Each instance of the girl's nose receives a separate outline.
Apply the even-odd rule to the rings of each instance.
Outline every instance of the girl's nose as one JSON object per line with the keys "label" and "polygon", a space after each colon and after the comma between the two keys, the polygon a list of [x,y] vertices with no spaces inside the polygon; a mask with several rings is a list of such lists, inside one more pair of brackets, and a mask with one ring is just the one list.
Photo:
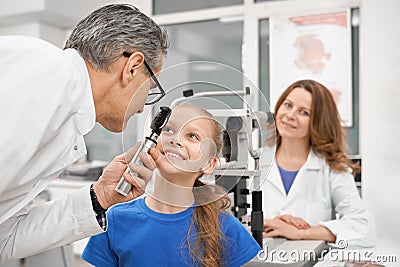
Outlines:
{"label": "girl's nose", "polygon": [[180,142],[175,140],[172,138],[169,140],[169,142],[171,145],[175,145],[179,147],[181,147],[182,146]]}

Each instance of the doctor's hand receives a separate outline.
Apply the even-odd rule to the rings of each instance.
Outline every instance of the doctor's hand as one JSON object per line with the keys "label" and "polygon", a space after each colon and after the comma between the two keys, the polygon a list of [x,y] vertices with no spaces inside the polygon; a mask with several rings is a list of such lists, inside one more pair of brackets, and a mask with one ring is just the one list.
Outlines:
{"label": "doctor's hand", "polygon": [[[155,166],[154,162],[150,156],[146,152],[141,152],[139,156],[144,165],[131,163],[129,166],[130,170],[139,174],[141,178],[132,175],[132,174],[125,172],[128,166],[128,164],[132,159],[140,145],[138,142],[135,147],[129,150],[125,153],[115,157],[105,169],[97,182],[93,183],[93,188],[96,195],[101,206],[106,209],[117,203],[126,202],[141,196],[144,192],[146,184],[150,179]],[[122,177],[132,185],[132,188],[126,197],[115,191],[115,188]]]}
{"label": "doctor's hand", "polygon": [[284,237],[288,239],[294,240],[298,240],[303,238],[304,229],[299,229],[293,225],[288,223],[283,220],[278,218],[273,218],[275,219],[264,219],[264,229],[263,238],[272,237]]}
{"label": "doctor's hand", "polygon": [[299,229],[306,229],[310,228],[310,226],[304,219],[287,214],[285,214],[275,217],[275,218],[279,219],[285,222],[294,226]]}
{"label": "doctor's hand", "polygon": [[149,155],[150,155],[154,163],[155,165],[162,154],[160,150],[156,148],[151,148],[149,151]]}

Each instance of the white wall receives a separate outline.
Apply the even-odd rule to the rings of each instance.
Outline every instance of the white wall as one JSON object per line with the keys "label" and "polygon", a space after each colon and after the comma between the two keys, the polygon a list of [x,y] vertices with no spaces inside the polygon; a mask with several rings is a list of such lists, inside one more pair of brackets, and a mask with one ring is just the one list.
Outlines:
{"label": "white wall", "polygon": [[[0,35],[27,35],[40,38],[50,42],[60,47],[62,47],[71,30],[76,24],[81,19],[87,15],[92,11],[106,4],[120,2],[116,0],[71,0],[67,1],[59,0],[26,0],[21,5],[21,1],[9,0],[0,0]],[[135,0],[131,1],[124,1],[137,6],[143,12],[147,14],[151,14],[151,1],[143,0]]]}
{"label": "white wall", "polygon": [[400,37],[399,17],[400,1],[396,0],[363,0],[360,16],[360,150],[363,160],[363,194],[368,206],[372,212],[377,224],[378,239],[388,239],[400,244],[400,191],[400,146],[399,142],[400,124]]}
{"label": "white wall", "polygon": [[0,3],[0,18],[4,17],[24,15],[34,12],[36,12],[44,8],[45,4],[45,0],[33,0],[25,1],[22,5],[21,1],[9,0],[1,0]]}
{"label": "white wall", "polygon": [[26,35],[34,37],[38,37],[40,34],[40,23],[36,22],[31,22],[33,23],[28,23],[13,25],[11,25],[0,27],[0,35]]}

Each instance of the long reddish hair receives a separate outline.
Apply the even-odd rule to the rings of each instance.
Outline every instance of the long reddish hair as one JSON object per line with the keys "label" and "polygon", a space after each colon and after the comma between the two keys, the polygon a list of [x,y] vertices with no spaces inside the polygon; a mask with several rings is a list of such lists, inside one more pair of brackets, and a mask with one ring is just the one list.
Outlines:
{"label": "long reddish hair", "polygon": [[[311,93],[312,97],[310,120],[310,146],[316,154],[324,157],[332,170],[340,172],[346,171],[349,167],[353,169],[353,173],[359,171],[359,166],[351,163],[345,155],[345,147],[346,149],[345,139],[346,135],[341,125],[341,119],[335,102],[332,93],[323,85],[313,80],[300,80],[291,84],[282,94],[278,100],[275,107],[275,114],[277,114],[279,108],[283,103],[289,94],[296,88],[302,88]],[[279,148],[282,139],[278,131],[276,131],[276,147]]]}

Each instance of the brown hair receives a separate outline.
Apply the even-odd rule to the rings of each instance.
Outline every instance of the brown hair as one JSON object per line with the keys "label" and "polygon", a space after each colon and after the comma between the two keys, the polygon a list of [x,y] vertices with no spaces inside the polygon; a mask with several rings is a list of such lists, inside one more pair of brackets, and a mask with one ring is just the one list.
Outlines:
{"label": "brown hair", "polygon": [[[359,171],[359,167],[349,161],[345,154],[345,138],[346,136],[341,124],[340,116],[334,99],[330,91],[323,85],[313,80],[300,80],[291,84],[282,94],[278,100],[275,107],[275,114],[277,114],[279,108],[283,103],[289,94],[296,88],[302,88],[311,93],[312,97],[310,120],[310,145],[314,152],[319,155],[324,157],[332,170],[340,172],[346,171],[348,167],[352,168],[354,172]],[[278,131],[276,131],[277,149],[281,143],[281,137]]]}
{"label": "brown hair", "polygon": [[[196,206],[193,215],[192,221],[189,228],[187,236],[189,254],[194,262],[203,267],[213,267],[222,266],[222,248],[221,244],[224,239],[223,233],[221,231],[219,221],[219,213],[225,210],[230,206],[231,202],[227,195],[226,190],[221,187],[214,185],[206,185],[197,178],[194,183],[193,188],[193,192],[196,202]],[[220,125],[210,113],[203,109],[187,104],[181,104],[179,107],[195,108],[205,117],[209,119],[213,129],[213,136],[211,137],[216,146],[215,157],[217,157],[222,148],[222,131]],[[192,234],[193,230],[197,230],[197,237],[194,243]]]}

